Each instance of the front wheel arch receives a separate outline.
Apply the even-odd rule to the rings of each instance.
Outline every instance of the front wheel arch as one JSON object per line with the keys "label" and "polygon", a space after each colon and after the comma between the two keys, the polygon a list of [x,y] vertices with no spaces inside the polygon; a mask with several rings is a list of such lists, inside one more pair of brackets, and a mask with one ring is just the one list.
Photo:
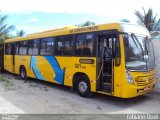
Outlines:
{"label": "front wheel arch", "polygon": [[[91,90],[91,86],[89,78],[86,74],[82,73],[80,73],[76,74],[73,78],[74,78],[73,85],[74,89],[78,92],[80,96],[85,97],[87,97],[88,98],[93,96],[93,92]],[[84,86],[84,90],[81,90],[80,86],[82,85],[82,89]],[[86,85],[87,88],[85,88]]]}
{"label": "front wheel arch", "polygon": [[[73,85],[74,90],[76,90],[76,86],[77,80],[79,76],[84,75],[88,77],[86,74],[81,72],[78,72],[74,74],[72,82],[72,87]],[[89,79],[90,78],[88,78],[88,79]]]}

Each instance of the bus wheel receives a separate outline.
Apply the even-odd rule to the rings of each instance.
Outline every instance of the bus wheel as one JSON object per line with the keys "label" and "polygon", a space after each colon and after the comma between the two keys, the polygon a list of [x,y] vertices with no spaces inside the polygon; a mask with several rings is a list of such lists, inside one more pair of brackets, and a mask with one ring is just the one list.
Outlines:
{"label": "bus wheel", "polygon": [[24,80],[28,79],[27,78],[26,69],[23,67],[21,67],[20,70],[20,77]]}
{"label": "bus wheel", "polygon": [[1,67],[0,70],[1,73],[5,73],[5,71],[3,67]]}
{"label": "bus wheel", "polygon": [[83,75],[82,75],[78,77],[77,82],[77,87],[76,87],[78,92],[80,96],[85,97],[87,98],[92,97],[93,93],[94,92],[91,92],[90,84],[87,76]]}

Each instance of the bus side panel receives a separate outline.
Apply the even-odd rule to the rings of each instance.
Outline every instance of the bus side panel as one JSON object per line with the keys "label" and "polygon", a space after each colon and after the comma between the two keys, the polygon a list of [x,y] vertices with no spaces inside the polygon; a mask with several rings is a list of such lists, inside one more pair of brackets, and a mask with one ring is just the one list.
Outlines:
{"label": "bus side panel", "polygon": [[126,72],[125,67],[124,53],[123,40],[122,35],[119,36],[120,47],[121,57],[120,58],[121,64],[118,66],[114,66],[114,96],[121,97],[124,83],[123,82],[123,81],[126,76],[125,75],[125,70]]}
{"label": "bus side panel", "polygon": [[[91,85],[91,89],[92,91],[96,91],[96,58],[74,57],[63,57],[45,56],[32,56],[31,61],[30,63],[32,67],[29,68],[32,69],[32,70],[36,78],[38,79],[47,81],[64,85],[68,86],[72,86],[73,84],[73,76],[76,74],[74,73],[80,72],[86,74],[89,78]],[[94,64],[80,64],[79,60],[81,59],[92,59],[95,61]],[[32,76],[31,72],[29,76]]]}
{"label": "bus side panel", "polygon": [[114,92],[113,90],[114,96],[121,97],[121,93],[122,83],[121,85],[122,79],[122,73],[123,75],[121,68],[121,66],[117,67],[114,67]]}
{"label": "bus side panel", "polygon": [[12,55],[5,55],[4,58],[4,68],[5,70],[10,72],[13,73],[13,59]]}
{"label": "bus side panel", "polygon": [[[17,55],[19,56],[15,56],[15,70],[17,74],[19,74],[20,68],[20,66],[24,66],[26,69],[28,78],[29,77],[36,78],[42,80],[44,80],[50,82],[61,84],[68,86],[72,86],[73,84],[73,77],[75,74],[75,73],[79,72],[83,73],[87,75],[90,81],[91,86],[91,90],[95,92],[96,90],[96,58],[92,57],[89,58],[85,57],[63,57],[45,56],[21,56]],[[94,64],[82,64],[80,63],[80,59],[92,59],[94,60]]]}
{"label": "bus side panel", "polygon": [[22,58],[18,55],[15,55],[15,73],[18,74],[19,74],[20,69],[20,65],[22,65],[20,58]]}
{"label": "bus side panel", "polygon": [[30,66],[30,64],[31,56],[23,55],[15,55],[15,73],[18,74],[20,73],[20,67],[23,66],[25,67],[27,74],[27,76],[32,78],[36,78]]}
{"label": "bus side panel", "polygon": [[[95,92],[96,92],[96,58],[94,57],[88,57],[90,58],[84,57],[56,57],[57,60],[60,66],[61,70],[64,69],[64,85],[71,86],[73,85],[73,77],[75,73],[80,72],[86,74],[89,78],[91,86],[91,90]],[[92,59],[94,60],[94,64],[82,64],[80,63],[80,59]]]}
{"label": "bus side panel", "polygon": [[[55,60],[55,57],[53,56],[32,56],[31,60],[31,64],[33,63],[34,66],[37,66],[35,67],[32,67],[32,71],[33,71],[37,79],[43,80],[54,83],[61,84],[62,84],[62,83],[55,80],[54,79],[56,76],[56,72],[53,70],[58,70],[54,68],[56,67],[57,64],[58,66],[58,62],[56,65]],[[36,61],[33,60],[36,59]]]}
{"label": "bus side panel", "polygon": [[23,66],[25,67],[27,74],[28,77],[35,78],[42,80],[46,80],[47,81],[56,83],[55,82],[57,81],[53,81],[54,71],[53,71],[51,66],[45,58],[44,56],[30,56],[22,55],[19,55],[15,56],[15,68],[16,74],[19,74],[20,72],[20,67]]}

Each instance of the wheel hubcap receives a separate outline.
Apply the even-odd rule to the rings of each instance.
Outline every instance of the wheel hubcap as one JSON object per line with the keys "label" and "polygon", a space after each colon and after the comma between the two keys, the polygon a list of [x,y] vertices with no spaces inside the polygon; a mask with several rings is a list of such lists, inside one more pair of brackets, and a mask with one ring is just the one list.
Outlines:
{"label": "wheel hubcap", "polygon": [[23,70],[22,69],[21,74],[22,78],[26,77],[25,76],[25,71]]}
{"label": "wheel hubcap", "polygon": [[79,85],[79,90],[82,94],[83,93],[87,90],[87,84],[84,82],[80,82]]}

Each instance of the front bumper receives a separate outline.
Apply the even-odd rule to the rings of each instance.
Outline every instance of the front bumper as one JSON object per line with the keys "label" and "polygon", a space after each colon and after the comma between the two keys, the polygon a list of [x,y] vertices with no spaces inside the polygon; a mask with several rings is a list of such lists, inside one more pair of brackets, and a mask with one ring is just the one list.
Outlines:
{"label": "front bumper", "polygon": [[155,79],[153,83],[152,81],[152,83],[145,86],[137,86],[129,84],[125,85],[127,86],[125,87],[124,88],[122,91],[121,97],[124,98],[128,98],[137,97],[137,96],[145,94],[152,91],[154,88],[156,82]]}

